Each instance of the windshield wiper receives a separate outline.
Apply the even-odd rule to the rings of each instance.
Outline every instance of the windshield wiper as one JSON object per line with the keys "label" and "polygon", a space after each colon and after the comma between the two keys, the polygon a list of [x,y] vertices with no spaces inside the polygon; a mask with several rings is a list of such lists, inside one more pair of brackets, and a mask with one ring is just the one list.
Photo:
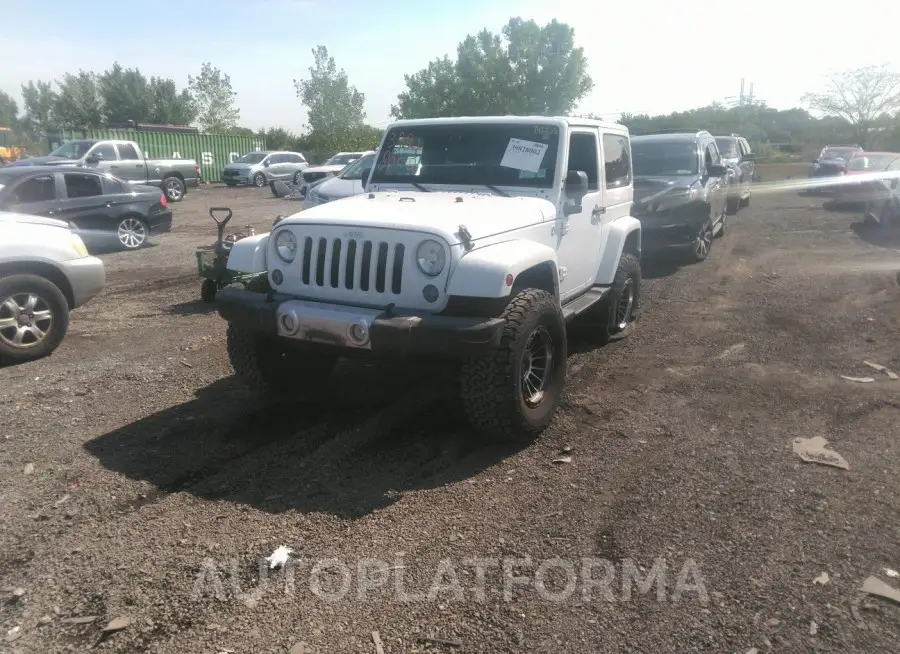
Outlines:
{"label": "windshield wiper", "polygon": [[493,185],[487,184],[482,185],[494,192],[498,195],[504,197],[511,197],[507,193],[501,190]]}
{"label": "windshield wiper", "polygon": [[423,192],[431,192],[431,191],[420,184],[416,182],[410,182],[411,186],[412,185],[417,189]]}

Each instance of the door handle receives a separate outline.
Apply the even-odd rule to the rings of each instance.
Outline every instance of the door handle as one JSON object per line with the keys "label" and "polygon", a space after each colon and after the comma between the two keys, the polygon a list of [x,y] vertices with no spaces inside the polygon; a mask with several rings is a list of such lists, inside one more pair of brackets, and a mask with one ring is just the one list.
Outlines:
{"label": "door handle", "polygon": [[568,218],[565,218],[562,222],[560,228],[560,234],[563,235],[567,234],[569,230],[569,222]]}
{"label": "door handle", "polygon": [[139,168],[143,168],[143,165],[141,164],[138,164],[134,167],[141,169]]}
{"label": "door handle", "polygon": [[120,166],[116,165],[111,165],[110,168],[112,169],[116,169]]}

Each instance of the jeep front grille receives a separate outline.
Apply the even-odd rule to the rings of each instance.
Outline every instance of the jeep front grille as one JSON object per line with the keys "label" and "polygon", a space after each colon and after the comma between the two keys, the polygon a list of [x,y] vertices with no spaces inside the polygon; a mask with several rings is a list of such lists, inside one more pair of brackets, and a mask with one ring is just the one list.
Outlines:
{"label": "jeep front grille", "polygon": [[328,287],[400,295],[402,288],[402,277],[405,247],[402,243],[392,244],[382,241],[316,237],[305,237],[300,264],[302,283],[307,286]]}

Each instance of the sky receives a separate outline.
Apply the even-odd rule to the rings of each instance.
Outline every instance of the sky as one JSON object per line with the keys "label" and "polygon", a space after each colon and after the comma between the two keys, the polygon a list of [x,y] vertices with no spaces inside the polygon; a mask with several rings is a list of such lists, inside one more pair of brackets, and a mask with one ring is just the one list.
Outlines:
{"label": "sky", "polygon": [[622,112],[659,114],[688,109],[739,96],[741,78],[754,85],[754,98],[779,109],[800,106],[803,93],[822,89],[831,73],[868,65],[887,64],[900,70],[900,52],[894,38],[866,38],[878,24],[899,24],[900,3],[883,0],[855,0],[852,4],[802,0],[755,0],[748,2],[681,3],[670,0],[643,0],[615,5],[587,0],[497,0],[484,4],[469,0],[434,3],[409,0],[388,0],[381,6],[369,0],[192,0],[148,11],[148,4],[118,0],[0,0],[0,15],[16,17],[5,24],[0,66],[0,88],[21,102],[20,85],[29,80],[49,80],[80,69],[102,72],[115,61],[149,75],[171,78],[182,87],[206,60],[230,75],[243,127],[279,126],[303,132],[305,110],[296,96],[292,80],[307,76],[314,46],[323,44],[366,98],[367,123],[383,127],[389,120],[390,105],[405,88],[404,73],[414,73],[445,53],[454,56],[459,40],[486,27],[497,33],[512,15],[545,23],[555,18],[574,27],[576,44],[584,48],[595,89],[582,100],[575,113],[596,113],[614,119]]}

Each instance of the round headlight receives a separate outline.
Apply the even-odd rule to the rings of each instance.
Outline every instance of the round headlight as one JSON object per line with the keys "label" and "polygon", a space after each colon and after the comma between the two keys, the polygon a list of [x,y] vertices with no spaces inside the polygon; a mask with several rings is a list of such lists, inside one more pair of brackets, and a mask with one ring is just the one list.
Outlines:
{"label": "round headlight", "polygon": [[444,268],[446,261],[446,255],[443,247],[439,242],[432,240],[426,240],[419,245],[416,252],[416,261],[419,268],[423,273],[429,276],[436,276],[440,274]]}
{"label": "round headlight", "polygon": [[291,263],[295,258],[297,250],[297,240],[293,233],[287,229],[279,232],[275,238],[275,248],[276,252],[281,259],[287,263]]}

